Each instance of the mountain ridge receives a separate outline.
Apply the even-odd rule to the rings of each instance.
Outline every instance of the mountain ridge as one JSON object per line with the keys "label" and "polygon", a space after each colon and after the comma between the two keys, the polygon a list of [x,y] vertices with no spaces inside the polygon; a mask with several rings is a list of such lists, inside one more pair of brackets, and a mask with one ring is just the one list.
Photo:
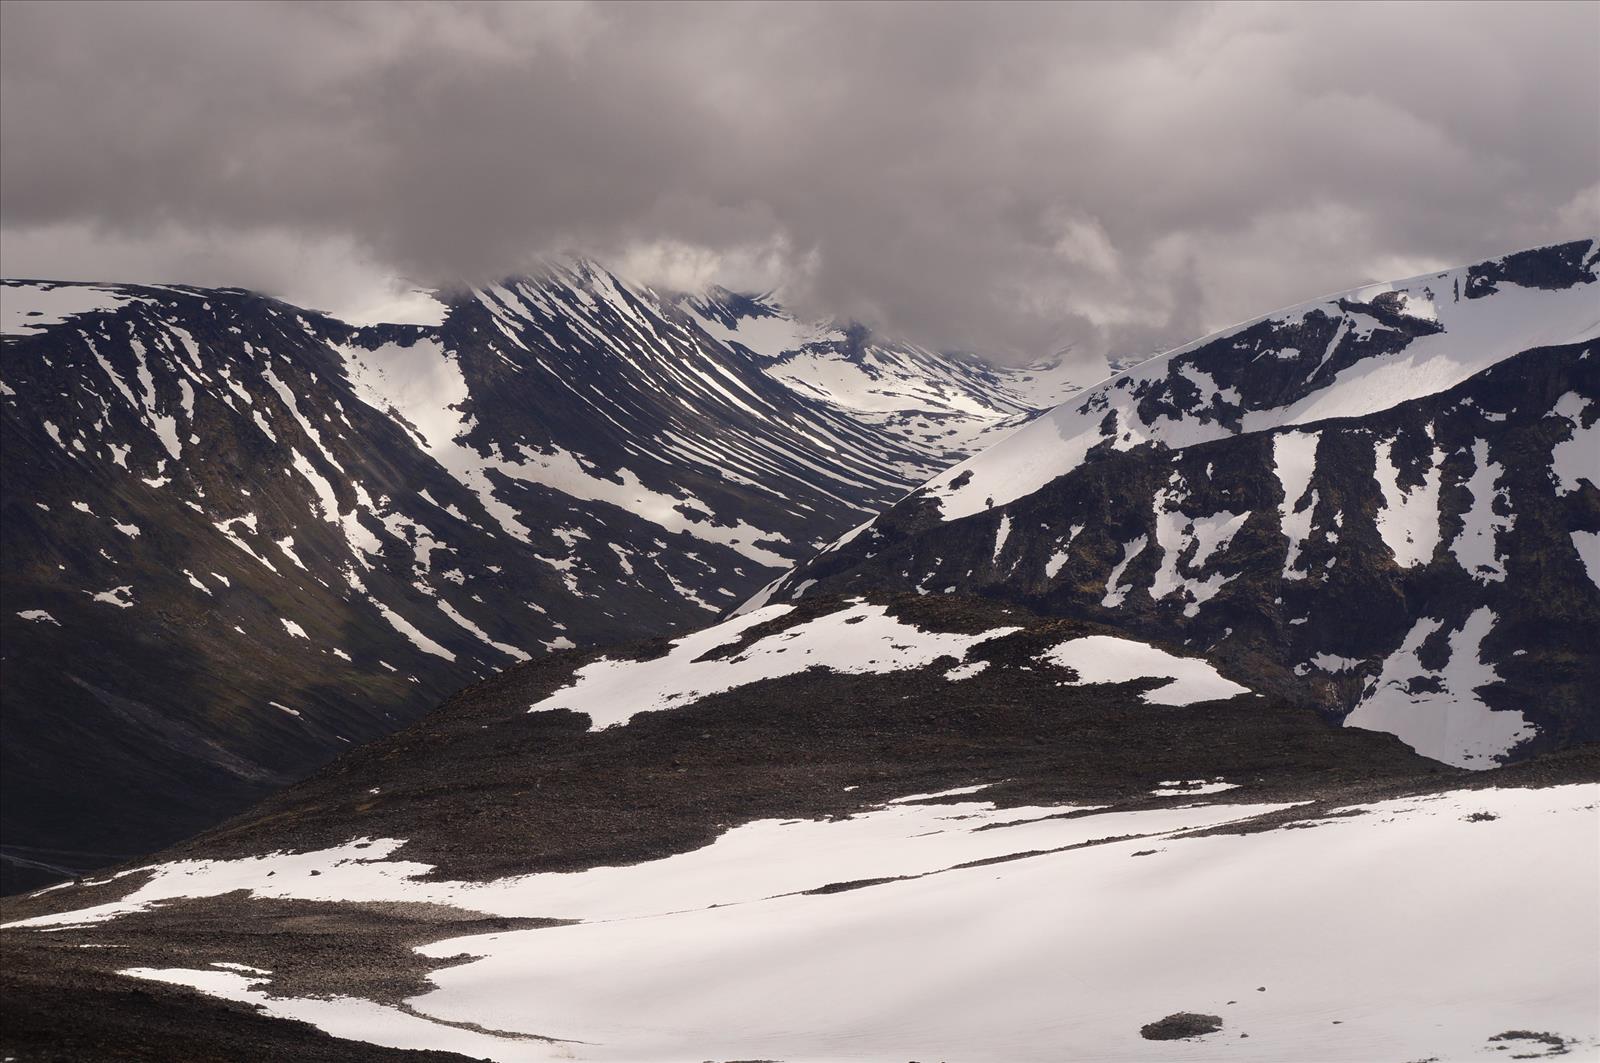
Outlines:
{"label": "mountain ridge", "polygon": [[1593,433],[1600,406],[1593,351],[1600,328],[1595,242],[1585,240],[1314,300],[1225,329],[1109,379],[933,480],[742,606],[858,587],[977,593],[1199,647],[1249,665],[1256,680],[1338,719],[1401,733],[1430,755],[1462,765],[1600,738],[1600,675],[1585,647],[1600,639],[1600,473]]}
{"label": "mountain ridge", "polygon": [[[234,809],[318,762],[428,709],[453,690],[527,655],[672,631],[719,612],[963,452],[949,436],[939,390],[904,386],[906,427],[866,421],[766,373],[757,356],[711,337],[669,297],[632,287],[592,265],[459,295],[441,324],[354,325],[243,289],[6,282],[0,401],[5,433],[5,700],[8,867],[19,860],[79,869],[98,852],[114,859],[187,834],[218,815],[200,793]],[[965,426],[1018,416],[999,371],[967,379]]]}

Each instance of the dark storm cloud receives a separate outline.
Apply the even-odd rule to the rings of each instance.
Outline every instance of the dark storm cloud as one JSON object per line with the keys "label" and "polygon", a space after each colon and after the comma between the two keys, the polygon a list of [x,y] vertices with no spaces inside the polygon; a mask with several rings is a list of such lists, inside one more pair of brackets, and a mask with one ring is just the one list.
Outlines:
{"label": "dark storm cloud", "polygon": [[812,310],[858,317],[935,345],[1024,357],[1072,343],[1081,354],[1140,351],[1328,290],[1600,229],[1600,8],[1589,4],[1447,5],[567,5],[11,4],[0,15],[0,253],[6,274],[253,284],[324,307],[364,297],[387,276],[442,286],[518,270],[548,252],[583,250],[645,281],[774,286]]}

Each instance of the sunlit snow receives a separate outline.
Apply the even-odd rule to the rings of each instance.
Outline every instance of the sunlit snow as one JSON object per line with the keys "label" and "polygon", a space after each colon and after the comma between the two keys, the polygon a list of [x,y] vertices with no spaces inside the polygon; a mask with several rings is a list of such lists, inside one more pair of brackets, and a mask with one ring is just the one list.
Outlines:
{"label": "sunlit snow", "polygon": [[[343,995],[320,999],[270,996],[268,974],[236,968],[135,968],[125,972],[267,1007],[343,1037],[408,1048],[444,1047],[495,1060],[698,1061],[706,1059],[1061,1061],[1237,1060],[1241,1063],[1487,1058],[1503,1030],[1549,1030],[1589,1052],[1600,1044],[1593,943],[1600,938],[1597,786],[1455,791],[1361,805],[1305,829],[1191,835],[1183,832],[1262,814],[1276,806],[1215,804],[1042,819],[1050,809],[995,809],[986,803],[897,804],[838,820],[746,824],[700,850],[641,864],[472,884],[420,879],[427,866],[388,861],[395,842],[362,842],[318,853],[168,865],[124,902],[29,921],[32,926],[88,926],[165,898],[229,893],[330,900],[430,900],[488,914],[580,919],[578,924],[459,937],[422,946],[422,954],[455,959],[429,976],[435,988],[397,1008]],[[1151,1043],[1139,1027],[1178,1010],[1222,1015],[1224,1032],[1206,1040]],[[1533,889],[1539,903],[1508,910],[1505,900]],[[803,891],[842,881],[862,887],[817,895]]]}

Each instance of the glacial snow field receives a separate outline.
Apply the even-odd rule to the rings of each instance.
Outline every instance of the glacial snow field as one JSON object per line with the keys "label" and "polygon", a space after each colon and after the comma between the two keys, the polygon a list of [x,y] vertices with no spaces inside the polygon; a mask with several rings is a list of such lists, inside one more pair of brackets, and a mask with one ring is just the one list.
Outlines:
{"label": "glacial snow field", "polygon": [[1118,373],[943,474],[764,589],[742,608],[866,589],[980,594],[1190,647],[1231,665],[1247,680],[1346,724],[1395,734],[1420,754],[1457,767],[1481,768],[1600,737],[1600,301],[1600,242],[1582,240],[1303,303],[1222,331]]}
{"label": "glacial snow field", "polygon": [[[1334,728],[1203,658],[1092,626],[964,597],[872,596],[775,604],[678,638],[532,660],[461,693],[423,721],[357,751],[229,824],[141,865],[3,902],[8,1017],[0,1049],[25,1060],[48,1043],[88,1054],[111,1044],[226,1058],[388,1059],[398,1049],[431,1049],[439,1059],[676,1061],[725,1060],[1463,1060],[1599,1053],[1600,750],[1592,746],[1485,773],[1430,762],[1387,733]],[[1178,1015],[1214,1016],[1214,1031],[1154,1041],[1141,1032]],[[76,1003],[70,1033],[59,1022],[65,999]]]}
{"label": "glacial snow field", "polygon": [[406,322],[349,323],[242,290],[14,281],[1,283],[0,401],[3,580],[5,884],[18,874],[104,865],[182,838],[346,749],[418,716],[455,689],[528,656],[681,630],[707,621],[978,445],[977,438],[1035,415],[1074,388],[1061,367],[1009,371],[941,357],[829,325],[802,325],[772,301],[716,292],[693,298],[627,284],[589,262],[454,295],[417,297],[432,308]]}

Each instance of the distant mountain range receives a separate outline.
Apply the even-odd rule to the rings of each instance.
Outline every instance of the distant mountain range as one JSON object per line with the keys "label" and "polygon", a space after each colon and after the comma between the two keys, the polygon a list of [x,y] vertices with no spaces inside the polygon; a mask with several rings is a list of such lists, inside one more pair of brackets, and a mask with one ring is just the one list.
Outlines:
{"label": "distant mountain range", "polygon": [[355,326],[242,289],[4,281],[0,380],[3,433],[3,745],[5,873],[69,871],[139,854],[194,832],[344,750],[399,727],[457,688],[531,655],[675,631],[714,617],[941,469],[1098,377],[1055,365],[1016,370],[947,358],[846,327],[801,323],[768,297],[654,292],[581,261],[440,300],[437,324]]}

